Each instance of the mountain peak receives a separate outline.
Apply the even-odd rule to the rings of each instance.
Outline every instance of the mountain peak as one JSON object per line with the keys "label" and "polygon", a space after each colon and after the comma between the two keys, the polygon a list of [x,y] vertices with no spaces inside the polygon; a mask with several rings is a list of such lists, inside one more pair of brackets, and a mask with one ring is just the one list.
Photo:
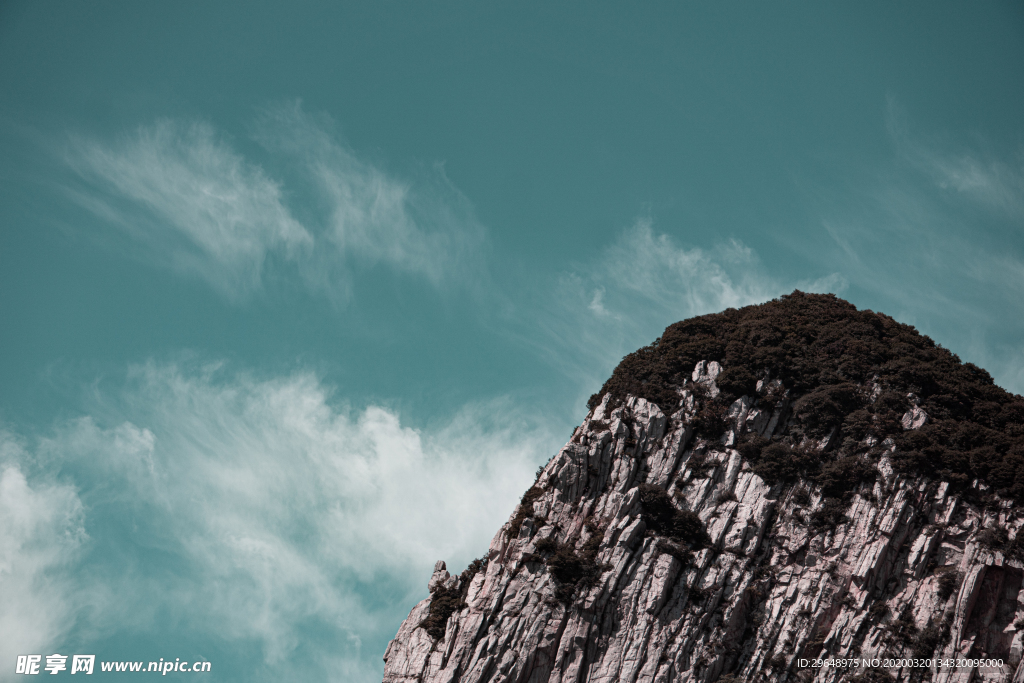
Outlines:
{"label": "mountain peak", "polygon": [[[968,659],[967,665],[900,668],[898,680],[1024,680],[1021,658],[1024,615],[1024,541],[1016,541],[1023,522],[1013,504],[1024,495],[1024,400],[995,386],[989,375],[897,321],[828,295],[794,293],[774,301],[675,323],[653,344],[625,357],[589,404],[590,412],[569,443],[544,467],[482,559],[454,578],[440,562],[430,582],[431,596],[415,607],[386,651],[385,682],[512,681],[835,681],[850,671],[806,666],[803,660]],[[855,672],[866,680],[893,680],[890,670],[871,666]]]}

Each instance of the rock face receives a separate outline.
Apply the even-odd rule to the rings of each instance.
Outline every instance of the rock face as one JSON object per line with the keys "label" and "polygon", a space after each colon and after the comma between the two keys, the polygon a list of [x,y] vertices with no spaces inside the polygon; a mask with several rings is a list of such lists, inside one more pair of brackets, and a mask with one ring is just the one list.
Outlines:
{"label": "rock face", "polygon": [[[810,474],[767,484],[741,450],[754,438],[780,439],[794,429],[793,401],[781,381],[762,378],[750,394],[733,399],[712,434],[701,426],[700,407],[718,396],[719,362],[700,361],[669,415],[646,399],[605,393],[561,451],[548,462],[512,517],[493,538],[484,562],[455,577],[439,562],[428,584],[433,595],[414,607],[385,653],[385,683],[562,682],[566,683],[762,681],[931,680],[937,683],[1024,682],[1024,566],[1015,542],[1024,517],[1014,504],[991,494],[980,480],[965,486],[892,468],[899,438],[868,436],[843,447],[873,465],[872,473],[847,484],[843,498],[829,497],[827,480]],[[816,659],[925,659],[925,665],[844,669],[801,665]],[[801,435],[800,452],[835,458],[835,432],[820,440]],[[911,407],[893,423],[910,433],[930,421],[911,395]],[[444,626],[443,637],[432,637],[423,626],[432,611]],[[674,527],[655,508],[656,498],[675,506]],[[707,536],[687,529],[683,511],[695,513]],[[860,388],[870,401],[882,391],[866,382]],[[951,665],[934,659],[984,660]]]}

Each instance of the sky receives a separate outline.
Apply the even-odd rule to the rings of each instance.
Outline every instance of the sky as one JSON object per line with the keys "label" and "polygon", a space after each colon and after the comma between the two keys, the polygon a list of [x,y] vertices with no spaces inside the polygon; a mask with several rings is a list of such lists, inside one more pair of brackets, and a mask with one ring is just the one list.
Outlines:
{"label": "sky", "polygon": [[769,300],[797,289],[834,294],[912,325],[1016,393],[1024,392],[1024,9],[1020,2],[709,3],[177,2],[6,0],[0,8],[0,680],[12,680],[18,654],[95,654],[98,661],[209,660],[209,681],[376,681],[382,676],[384,648],[425,588],[436,559],[456,572],[483,553],[540,466],[560,449],[618,360],[683,318]]}

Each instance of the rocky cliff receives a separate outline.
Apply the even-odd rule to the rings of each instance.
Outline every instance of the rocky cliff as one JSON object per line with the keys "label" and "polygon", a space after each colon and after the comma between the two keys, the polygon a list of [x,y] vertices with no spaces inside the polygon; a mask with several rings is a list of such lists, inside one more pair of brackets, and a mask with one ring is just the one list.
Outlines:
{"label": "rocky cliff", "polygon": [[[775,302],[678,323],[653,345],[628,356],[590,404],[591,411],[565,447],[547,463],[483,558],[455,577],[439,562],[429,582],[431,596],[414,607],[385,654],[385,683],[744,681],[930,680],[938,682],[1005,681],[1023,683],[1024,585],[1024,519],[1015,503],[1024,484],[1024,400],[995,387],[988,375],[895,321],[831,297],[794,293]],[[880,660],[877,667],[810,667],[815,659]],[[916,657],[924,666],[905,666]]]}

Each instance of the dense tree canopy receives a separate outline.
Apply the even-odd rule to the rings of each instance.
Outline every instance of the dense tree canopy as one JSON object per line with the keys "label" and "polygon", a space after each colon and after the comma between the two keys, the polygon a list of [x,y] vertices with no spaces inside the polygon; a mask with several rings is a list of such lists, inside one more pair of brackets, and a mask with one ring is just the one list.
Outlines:
{"label": "dense tree canopy", "polygon": [[[594,408],[607,391],[617,400],[628,394],[643,397],[672,414],[679,406],[679,390],[689,385],[695,364],[702,360],[717,361],[725,368],[716,381],[723,393],[713,402],[719,408],[742,395],[754,396],[758,379],[779,379],[790,393],[792,426],[785,442],[792,448],[802,438],[834,434],[832,444],[842,444],[832,457],[849,457],[868,436],[894,438],[898,449],[892,460],[897,469],[940,477],[961,488],[980,478],[1002,495],[1024,500],[1024,398],[997,387],[986,371],[961,359],[911,327],[882,314],[858,309],[833,295],[806,294],[798,291],[767,303],[689,319],[670,325],[656,342],[625,357],[589,405]],[[927,425],[904,433],[899,419],[915,403],[929,415]],[[770,458],[779,458],[768,443],[756,444],[745,452],[754,461],[764,452]],[[819,470],[824,463],[816,460],[811,464]],[[835,465],[828,473],[832,480],[836,474]],[[711,402],[706,414],[716,414]],[[761,402],[773,400],[762,392]],[[852,461],[843,465],[856,469]]]}

